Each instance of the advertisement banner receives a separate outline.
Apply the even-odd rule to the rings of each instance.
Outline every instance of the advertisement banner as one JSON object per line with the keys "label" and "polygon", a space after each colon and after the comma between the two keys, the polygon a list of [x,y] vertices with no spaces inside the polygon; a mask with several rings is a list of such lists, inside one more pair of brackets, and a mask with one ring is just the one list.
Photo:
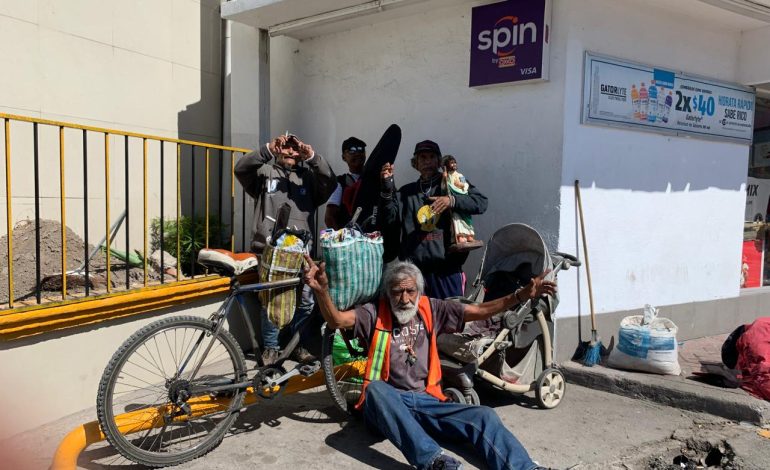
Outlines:
{"label": "advertisement banner", "polygon": [[678,135],[688,135],[750,144],[753,136],[755,93],[749,88],[734,84],[703,78],[614,58],[586,53],[584,68],[584,94],[582,122],[603,125]]}
{"label": "advertisement banner", "polygon": [[548,79],[551,0],[508,0],[502,2],[474,7],[472,13],[469,87],[474,87],[515,82],[517,83]]}

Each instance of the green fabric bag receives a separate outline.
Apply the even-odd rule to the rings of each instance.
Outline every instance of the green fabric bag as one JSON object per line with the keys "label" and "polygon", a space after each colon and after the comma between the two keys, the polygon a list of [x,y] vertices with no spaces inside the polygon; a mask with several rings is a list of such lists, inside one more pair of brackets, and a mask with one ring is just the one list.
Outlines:
{"label": "green fabric bag", "polygon": [[[345,364],[359,360],[365,360],[367,359],[359,345],[358,339],[352,339],[350,342],[352,348],[355,355],[351,355],[351,352],[341,335],[336,333],[333,340],[332,351],[332,357],[334,366]],[[363,377],[349,377],[345,379],[352,383],[363,383]]]}
{"label": "green fabric bag", "polygon": [[368,302],[376,296],[381,279],[382,273],[383,240],[380,236],[373,238],[359,234],[343,241],[334,241],[331,237],[320,240],[328,278],[330,295],[335,306],[341,310],[346,310],[356,305]]}
{"label": "green fabric bag", "polygon": [[[266,282],[282,280],[299,277],[304,260],[302,252],[294,252],[275,247],[269,244],[265,248],[260,261],[258,270],[260,282]],[[276,327],[280,328],[291,322],[296,308],[297,300],[297,286],[263,290],[258,293],[261,304],[266,309],[268,318]]]}

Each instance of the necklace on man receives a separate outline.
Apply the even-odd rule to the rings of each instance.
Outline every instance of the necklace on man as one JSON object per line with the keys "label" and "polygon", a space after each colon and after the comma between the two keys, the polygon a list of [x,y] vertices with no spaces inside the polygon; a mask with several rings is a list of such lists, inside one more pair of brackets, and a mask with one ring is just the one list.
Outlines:
{"label": "necklace on man", "polygon": [[432,193],[434,186],[434,181],[436,178],[434,175],[428,182],[429,185],[427,190],[425,190],[424,183],[422,179],[419,180],[420,189],[423,194],[426,198],[430,197],[431,192]]}
{"label": "necklace on man", "polygon": [[[410,335],[409,337],[411,341],[407,343],[410,340],[406,340],[404,346],[404,350],[407,354],[405,361],[406,364],[411,367],[417,362],[417,357],[414,348],[416,341],[417,333],[419,332],[419,328],[415,328],[416,331],[414,335]],[[407,326],[407,331],[411,332],[411,327],[414,321],[412,318]]]}

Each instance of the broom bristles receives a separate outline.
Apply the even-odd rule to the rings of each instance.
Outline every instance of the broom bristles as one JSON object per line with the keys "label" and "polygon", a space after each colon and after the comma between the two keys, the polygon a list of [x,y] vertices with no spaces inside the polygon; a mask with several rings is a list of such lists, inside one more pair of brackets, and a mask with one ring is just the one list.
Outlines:
{"label": "broom bristles", "polygon": [[586,352],[582,363],[586,366],[591,367],[599,363],[601,356],[602,344],[599,340],[598,342],[592,342],[589,346]]}

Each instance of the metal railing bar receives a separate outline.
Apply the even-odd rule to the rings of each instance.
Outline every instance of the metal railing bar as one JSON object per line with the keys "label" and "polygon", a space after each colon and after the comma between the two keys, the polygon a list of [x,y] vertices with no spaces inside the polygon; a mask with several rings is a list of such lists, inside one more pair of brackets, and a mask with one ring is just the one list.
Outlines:
{"label": "metal railing bar", "polygon": [[13,308],[14,302],[13,261],[13,238],[12,215],[12,202],[11,179],[11,150],[10,127],[10,122],[7,117],[4,122],[5,138],[5,159],[6,181],[6,211],[7,236],[8,276],[9,308]]}
{"label": "metal railing bar", "polygon": [[[242,189],[242,246],[242,252],[247,252],[246,245],[246,192]],[[250,249],[250,243],[249,246]]]}
{"label": "metal railing bar", "polygon": [[86,297],[90,295],[90,278],[89,273],[90,267],[88,225],[89,216],[88,215],[88,173],[87,130],[82,130],[83,150],[83,165],[84,217],[84,248],[85,264],[84,268],[85,278],[85,295]]}
{"label": "metal railing bar", "polygon": [[181,139],[177,139],[159,136],[123,131],[117,129],[113,129],[90,126],[58,121],[4,113],[0,113],[0,119],[7,119],[32,123],[36,123],[58,127],[85,130],[100,133],[154,140],[182,144],[191,145],[224,150],[232,150],[246,153],[252,150],[247,149],[210,144],[200,142]]}
{"label": "metal railing bar", "polygon": [[209,232],[210,224],[209,220],[210,216],[210,152],[208,147],[205,152],[205,199],[205,233],[204,238],[205,244],[205,248],[209,248]]}
{"label": "metal railing bar", "polygon": [[177,281],[180,281],[181,277],[181,245],[180,241],[181,215],[181,143],[176,143],[176,174],[177,178],[176,185],[176,243],[177,269]]}
{"label": "metal railing bar", "polygon": [[148,253],[147,233],[148,229],[148,218],[147,201],[148,197],[147,190],[148,183],[147,164],[148,152],[147,139],[143,139],[143,279],[144,287],[147,287],[148,281],[148,267],[147,263]]}
{"label": "metal railing bar", "polygon": [[164,242],[164,227],[165,229],[164,220],[164,166],[164,142],[160,141],[160,228],[159,232],[160,250],[160,260],[161,284],[165,283],[165,276],[164,249],[165,251]]}
{"label": "metal railing bar", "polygon": [[111,293],[111,258],[110,221],[110,140],[110,136],[109,132],[104,132],[104,147],[105,169],[105,239],[106,267],[106,287],[107,293]]}
{"label": "metal railing bar", "polygon": [[[195,147],[194,144],[191,148],[191,220],[191,248],[194,253],[196,238],[195,207],[196,209],[195,198]],[[190,266],[191,268],[191,277],[195,279],[195,258],[194,254],[191,254]]]}
{"label": "metal railing bar", "polygon": [[235,153],[231,151],[230,154],[230,174],[231,178],[230,191],[230,251],[235,251],[234,216],[235,218],[235,186],[234,167],[234,163]]}
{"label": "metal railing bar", "polygon": [[39,171],[39,157],[38,124],[33,122],[33,154],[34,170],[35,216],[35,233],[36,245],[35,249],[36,269],[36,283],[35,294],[37,304],[42,303],[41,288],[41,280],[40,239],[40,194]]}
{"label": "metal railing bar", "polygon": [[60,177],[60,207],[61,213],[60,217],[61,221],[61,241],[62,249],[61,254],[62,274],[62,300],[66,300],[67,290],[67,260],[66,231],[67,227],[66,222],[66,199],[65,176],[65,160],[64,137],[64,127],[59,126],[59,143]]}
{"label": "metal railing bar", "polygon": [[217,188],[218,196],[218,212],[217,212],[219,221],[217,235],[217,247],[221,248],[223,247],[222,232],[222,224],[224,220],[222,212],[223,208],[223,199],[222,195],[223,187],[223,169],[224,151],[220,150],[219,154],[218,165],[218,181],[219,183]]}
{"label": "metal railing bar", "polygon": [[[125,186],[124,190],[125,196],[125,218],[126,230],[125,249],[127,256],[130,252],[130,234],[129,217],[130,183],[129,140],[129,136],[124,136],[124,151],[125,181]],[[125,267],[126,285],[126,290],[130,290],[130,285],[131,281],[130,274],[130,264],[127,260]]]}

